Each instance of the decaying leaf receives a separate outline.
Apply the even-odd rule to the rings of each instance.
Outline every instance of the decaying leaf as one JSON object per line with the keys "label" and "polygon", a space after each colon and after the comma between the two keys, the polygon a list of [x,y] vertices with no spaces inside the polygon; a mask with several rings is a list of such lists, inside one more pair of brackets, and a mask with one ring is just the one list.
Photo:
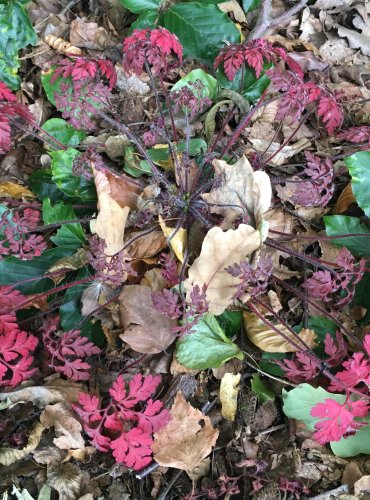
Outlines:
{"label": "decaying leaf", "polygon": [[43,407],[49,404],[61,402],[67,402],[71,403],[77,401],[79,393],[84,391],[84,386],[81,384],[59,379],[47,382],[44,386],[34,386],[23,388],[13,392],[7,393],[0,393],[0,401],[8,401],[10,406],[19,403],[27,403],[31,402],[38,406]]}
{"label": "decaying leaf", "polygon": [[236,375],[229,373],[225,373],[221,381],[220,388],[220,393],[219,397],[222,405],[221,412],[222,416],[227,420],[234,421],[236,415],[238,395],[240,387],[239,386],[241,375],[240,373]]}
{"label": "decaying leaf", "polygon": [[179,261],[183,264],[184,256],[184,251],[186,243],[187,237],[187,233],[186,229],[182,228],[178,229],[175,233],[175,229],[170,227],[166,226],[165,222],[159,214],[159,223],[162,230],[170,245]]}
{"label": "decaying leaf", "polygon": [[[48,269],[47,273],[53,273],[60,270],[61,271],[76,270],[82,268],[87,262],[87,251],[83,248],[79,248],[76,253],[71,256],[62,258],[57,261]],[[52,278],[55,284],[57,284],[64,279],[65,275],[61,272],[59,276],[53,276]]]}
{"label": "decaying leaf", "polygon": [[260,233],[248,225],[242,224],[235,230],[231,229],[225,232],[219,227],[212,228],[207,234],[203,242],[201,252],[199,256],[193,263],[189,270],[188,278],[184,283],[187,294],[187,301],[190,302],[190,296],[192,288],[197,285],[202,289],[204,283],[207,287],[206,296],[209,303],[209,312],[216,315],[221,314],[232,302],[236,291],[236,287],[240,282],[239,277],[234,277],[225,270],[228,266],[232,266],[242,261],[246,261],[260,246]]}
{"label": "decaying leaf", "polygon": [[[136,259],[145,259],[150,258],[156,255],[167,246],[167,240],[164,232],[160,231],[154,231],[134,241],[131,245],[127,247],[127,252],[131,258]],[[135,238],[135,236],[139,233],[133,232],[129,234],[129,239]]]}
{"label": "decaying leaf", "polygon": [[124,287],[119,297],[120,309],[122,326],[125,328],[125,332],[119,337],[125,342],[134,350],[141,353],[152,354],[161,352],[167,348],[176,338],[173,332],[176,321],[168,318],[153,308],[151,297],[152,290],[148,287],[139,285],[129,285]]}
{"label": "decaying leaf", "polygon": [[112,43],[111,38],[105,28],[101,26],[99,27],[97,23],[93,22],[86,22],[81,19],[77,18],[70,23],[70,41],[74,46],[97,50],[102,50]]}
{"label": "decaying leaf", "polygon": [[201,411],[194,408],[185,400],[181,392],[178,392],[173,405],[170,411],[171,419],[169,423],[159,432],[155,434],[155,440],[152,447],[155,459],[160,465],[182,469],[191,474],[204,458],[208,456],[216,442],[219,432],[218,430],[213,428],[210,418],[202,414]]}
{"label": "decaying leaf", "polygon": [[108,300],[114,296],[114,291],[112,287],[99,283],[93,283],[85,288],[82,293],[81,300],[82,305],[81,312],[82,316],[87,316],[93,312],[108,301]]}
{"label": "decaying leaf", "polygon": [[58,491],[60,499],[69,500],[80,498],[80,494],[83,478],[83,473],[78,465],[69,463],[66,463],[55,466],[49,467],[47,473],[48,484],[53,488]]}
{"label": "decaying leaf", "polygon": [[213,163],[216,179],[220,179],[221,185],[212,189],[210,193],[203,194],[202,196],[209,204],[210,211],[225,216],[228,222],[234,221],[241,213],[246,212],[252,217],[257,228],[262,220],[263,214],[269,209],[272,194],[271,185],[268,175],[261,171],[254,172],[247,158],[243,155],[234,165],[230,165],[222,160],[214,160]]}
{"label": "decaying leaf", "polygon": [[[266,352],[278,353],[295,352],[300,349],[296,347],[264,323],[255,313],[243,312],[243,317],[246,333],[250,341],[262,350]],[[301,338],[303,342],[311,348],[315,347],[315,343],[316,335],[314,331],[309,329],[302,329],[297,335]],[[276,325],[276,328],[286,337],[296,344],[300,345],[299,341],[284,325]],[[302,344],[299,348],[306,349]]]}
{"label": "decaying leaf", "polygon": [[356,203],[356,200],[353,193],[351,183],[349,183],[343,190],[340,195],[335,206],[335,213],[337,214],[341,214],[347,211],[347,210],[352,203]]}
{"label": "decaying leaf", "polygon": [[45,428],[39,421],[34,426],[28,438],[27,444],[24,448],[20,449],[12,448],[0,448],[0,464],[7,466],[11,465],[17,461],[22,459],[34,450],[35,450],[39,443],[41,439],[42,434]]}
{"label": "decaying leaf", "polygon": [[234,15],[236,21],[240,23],[246,22],[246,17],[244,12],[237,1],[238,0],[231,0],[220,3],[217,5],[220,10],[226,13],[232,12]]}
{"label": "decaying leaf", "polygon": [[71,410],[63,403],[59,403],[46,406],[40,417],[40,421],[46,429],[54,427],[56,438],[53,439],[53,443],[59,448],[68,450],[71,449],[79,449],[84,447],[85,443],[81,434],[82,426],[78,420],[74,416]]}
{"label": "decaying leaf", "polygon": [[[288,159],[302,151],[310,146],[311,142],[305,138],[303,138],[292,144],[284,146],[271,160],[270,163],[277,166],[285,164]],[[271,155],[275,153],[281,146],[281,144],[276,142],[270,143],[272,142],[267,140],[261,139],[251,139],[250,141],[253,145],[254,149],[267,155]]]}
{"label": "decaying leaf", "polygon": [[24,186],[11,182],[0,182],[0,196],[4,197],[19,198],[25,197],[30,198],[35,198],[35,195],[28,189]]}

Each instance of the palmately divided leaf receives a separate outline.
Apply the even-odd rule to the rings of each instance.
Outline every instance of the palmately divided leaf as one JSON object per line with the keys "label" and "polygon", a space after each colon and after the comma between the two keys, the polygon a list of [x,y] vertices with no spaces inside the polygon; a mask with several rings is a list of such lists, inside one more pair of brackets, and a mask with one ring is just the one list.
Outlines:
{"label": "palmately divided leaf", "polygon": [[242,261],[248,261],[250,256],[259,248],[261,243],[259,232],[247,225],[242,224],[235,230],[231,229],[225,232],[219,227],[212,228],[207,234],[203,242],[201,252],[199,256],[193,263],[189,270],[188,278],[184,283],[187,294],[187,302],[190,303],[191,299],[190,295],[193,288],[198,285],[201,290],[204,284],[207,286],[206,297],[209,302],[209,312],[216,315],[222,314],[227,307],[232,304],[237,287],[240,282],[240,278],[234,277],[226,271],[226,268]]}

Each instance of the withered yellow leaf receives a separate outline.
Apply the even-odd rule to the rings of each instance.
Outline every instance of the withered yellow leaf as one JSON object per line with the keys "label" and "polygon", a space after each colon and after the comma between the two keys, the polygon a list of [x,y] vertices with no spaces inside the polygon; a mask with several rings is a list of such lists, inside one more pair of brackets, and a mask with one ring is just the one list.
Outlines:
{"label": "withered yellow leaf", "polygon": [[[87,253],[85,249],[79,248],[73,256],[65,257],[60,259],[48,269],[47,273],[52,273],[57,271],[67,270],[65,271],[71,270],[75,270],[79,269],[84,266],[87,262]],[[60,275],[51,277],[56,284],[63,280],[65,275],[61,271]]]}
{"label": "withered yellow leaf", "polygon": [[241,223],[236,230],[231,229],[225,232],[219,227],[212,228],[207,234],[203,242],[201,252],[199,256],[193,263],[189,270],[188,278],[184,283],[187,294],[187,302],[191,301],[190,295],[194,286],[198,285],[201,290],[204,284],[207,286],[206,297],[209,302],[209,312],[216,315],[222,314],[227,307],[232,304],[240,279],[233,276],[224,269],[242,261],[248,261],[250,256],[260,247],[261,240],[259,232],[252,227]]}
{"label": "withered yellow leaf", "polygon": [[237,408],[237,401],[239,390],[239,385],[241,377],[241,374],[234,375],[233,373],[225,373],[221,381],[220,388],[220,399],[222,407],[221,409],[221,413],[224,418],[234,422]]}
{"label": "withered yellow leaf", "polygon": [[0,196],[6,196],[14,198],[23,198],[21,197],[35,198],[35,196],[29,189],[24,186],[11,182],[1,182],[0,185]]}
{"label": "withered yellow leaf", "polygon": [[169,241],[169,243],[180,262],[183,263],[184,259],[184,251],[186,244],[187,237],[187,233],[186,229],[182,228],[178,229],[175,233],[175,229],[167,226],[160,214],[159,216],[159,223],[163,233]]}
{"label": "withered yellow leaf", "polygon": [[[276,325],[276,329],[282,332],[282,334],[296,344],[300,345],[301,349],[299,349],[292,344],[264,323],[255,313],[243,312],[243,317],[246,333],[250,341],[262,350],[266,352],[277,353],[295,352],[297,351],[305,348],[293,334],[283,325]],[[311,348],[315,346],[316,335],[314,331],[309,329],[303,329],[297,334],[302,341]]]}

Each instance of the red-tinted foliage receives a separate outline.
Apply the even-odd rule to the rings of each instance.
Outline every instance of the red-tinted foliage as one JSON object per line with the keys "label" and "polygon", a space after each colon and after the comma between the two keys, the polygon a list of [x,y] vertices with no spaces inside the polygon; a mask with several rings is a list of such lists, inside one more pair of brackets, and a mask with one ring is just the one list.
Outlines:
{"label": "red-tinted foliage", "polygon": [[160,377],[150,375],[144,378],[140,373],[132,378],[127,387],[123,376],[119,376],[110,388],[111,401],[103,407],[99,398],[82,393],[79,398],[79,404],[74,405],[74,409],[82,419],[85,431],[91,439],[91,443],[99,450],[105,452],[111,450],[117,462],[123,463],[128,467],[139,470],[151,461],[152,432],[156,432],[169,421],[169,412],[162,408],[162,402],[149,399],[155,391],[160,381]]}
{"label": "red-tinted foliage", "polygon": [[72,330],[65,332],[58,336],[56,333],[57,328],[58,318],[54,318],[44,327],[43,336],[43,343],[50,356],[49,364],[55,371],[62,374],[71,379],[76,381],[89,379],[90,375],[89,371],[91,367],[84,359],[89,356],[100,353],[100,349],[87,339],[86,337],[82,336],[79,330]]}
{"label": "red-tinted foliage", "polygon": [[338,139],[346,140],[353,143],[370,143],[370,126],[358,126],[356,127],[352,127],[347,130],[341,132],[337,134]]}
{"label": "red-tinted foliage", "polygon": [[116,85],[117,76],[112,62],[108,60],[98,58],[94,59],[80,56],[75,58],[71,57],[65,58],[59,62],[55,70],[51,79],[52,84],[58,77],[62,76],[65,78],[71,77],[74,82],[80,84],[87,80],[92,84],[94,79],[96,84],[98,78],[105,77],[108,82],[109,89],[112,89]]}

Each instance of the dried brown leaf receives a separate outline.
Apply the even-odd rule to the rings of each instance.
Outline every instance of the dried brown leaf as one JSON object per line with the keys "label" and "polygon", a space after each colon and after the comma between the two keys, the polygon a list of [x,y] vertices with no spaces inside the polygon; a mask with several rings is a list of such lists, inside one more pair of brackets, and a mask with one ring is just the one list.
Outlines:
{"label": "dried brown leaf", "polygon": [[34,386],[23,388],[13,392],[5,393],[0,393],[0,401],[9,401],[11,405],[19,403],[27,403],[31,402],[36,405],[43,407],[49,404],[60,402],[66,402],[71,403],[77,401],[79,393],[84,391],[84,385],[60,379],[46,382],[45,386]]}
{"label": "dried brown leaf", "polygon": [[0,182],[0,196],[4,197],[19,198],[25,197],[30,198],[35,198],[35,195],[28,189],[24,186],[11,182]]}
{"label": "dried brown leaf", "polygon": [[185,288],[187,292],[187,301],[190,302],[190,296],[192,288],[197,285],[202,289],[204,283],[207,287],[206,296],[209,303],[209,312],[216,315],[221,313],[232,303],[236,290],[236,286],[240,283],[240,279],[229,274],[225,269],[227,267],[248,259],[261,245],[260,234],[250,226],[242,224],[235,230],[231,229],[225,232],[219,227],[212,228],[207,234],[203,242],[201,253],[189,269],[188,278],[185,282]]}
{"label": "dried brown leaf", "polygon": [[152,305],[151,296],[152,291],[149,287],[138,285],[129,285],[124,287],[119,297],[121,319],[122,325],[125,329],[124,333],[119,337],[130,346],[134,350],[141,353],[150,354],[154,354],[164,351],[175,339],[173,329],[177,322],[168,318],[156,310]]}
{"label": "dried brown leaf", "polygon": [[74,416],[71,410],[63,403],[58,403],[56,404],[46,406],[40,417],[40,420],[44,427],[48,429],[54,427],[56,438],[52,441],[58,448],[67,450],[72,449],[79,449],[84,447],[85,443],[81,434],[82,426],[78,420]]}
{"label": "dried brown leaf", "polygon": [[343,190],[340,195],[335,206],[335,213],[337,214],[341,214],[347,211],[347,210],[352,203],[356,203],[356,199],[354,196],[352,189],[351,183],[349,183]]}
{"label": "dried brown leaf", "polygon": [[244,12],[237,1],[238,0],[231,0],[220,3],[217,4],[218,8],[223,12],[228,13],[232,12],[235,18],[235,19],[238,23],[242,23],[246,22],[246,17]]}
{"label": "dried brown leaf", "polygon": [[[134,241],[127,249],[127,253],[134,259],[145,259],[153,257],[166,247],[167,247],[167,240],[165,236],[162,231],[154,231]],[[134,232],[129,234],[129,239],[134,238],[138,233]]]}
{"label": "dried brown leaf", "polygon": [[152,447],[155,459],[160,465],[182,469],[190,473],[201,463],[203,459],[209,455],[216,442],[219,432],[218,430],[213,428],[210,418],[202,414],[201,411],[194,408],[185,400],[181,392],[178,392],[173,405],[170,411],[171,419],[169,423],[159,432],[155,434],[155,440]]}
{"label": "dried brown leaf", "polygon": [[104,27],[99,27],[97,23],[93,22],[85,22],[77,17],[70,23],[70,41],[74,46],[97,50],[102,50],[111,44],[111,38]]}
{"label": "dried brown leaf", "polygon": [[33,427],[28,439],[27,445],[23,449],[8,448],[6,447],[0,448],[0,464],[7,466],[11,465],[17,461],[22,459],[34,450],[35,450],[41,440],[42,434],[45,428],[39,421]]}

